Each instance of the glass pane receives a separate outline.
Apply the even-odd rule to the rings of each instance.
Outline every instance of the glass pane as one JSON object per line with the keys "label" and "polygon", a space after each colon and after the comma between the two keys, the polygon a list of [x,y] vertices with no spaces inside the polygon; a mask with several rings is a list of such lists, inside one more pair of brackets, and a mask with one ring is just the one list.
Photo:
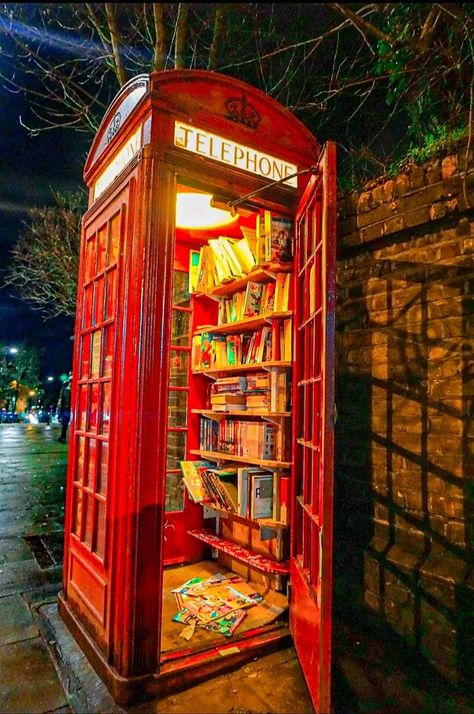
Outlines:
{"label": "glass pane", "polygon": [[88,440],[88,446],[87,461],[85,467],[84,482],[84,486],[85,486],[93,490],[94,486],[94,481],[97,457],[97,443],[96,439],[90,438]]}
{"label": "glass pane", "polygon": [[102,383],[101,388],[101,424],[100,433],[105,435],[109,435],[110,425],[110,408],[111,386],[110,382]]}
{"label": "glass pane", "polygon": [[190,338],[190,313],[174,309],[172,313],[172,334],[171,339],[172,345],[183,346],[188,346]]}
{"label": "glass pane", "polygon": [[92,333],[92,343],[91,366],[91,378],[98,378],[99,374],[101,353],[101,331],[99,330]]}
{"label": "glass pane", "polygon": [[105,225],[99,229],[97,236],[97,274],[104,270],[106,263],[107,234],[107,226]]}
{"label": "glass pane", "polygon": [[190,296],[188,291],[189,283],[189,279],[188,272],[178,271],[174,271],[173,278],[173,288],[172,301],[174,305],[179,305],[183,307],[189,307]]}
{"label": "glass pane", "polygon": [[83,493],[81,489],[76,487],[74,490],[74,496],[73,519],[73,532],[80,536],[81,521],[82,513],[82,497]]}
{"label": "glass pane", "polygon": [[96,501],[95,526],[95,551],[103,560],[105,548],[105,532],[106,528],[105,511],[105,504],[97,499]]}
{"label": "glass pane", "polygon": [[99,385],[95,383],[91,385],[90,392],[90,403],[89,424],[88,431],[97,432],[98,424],[98,417]]}
{"label": "glass pane", "polygon": [[89,375],[90,365],[90,334],[86,334],[86,335],[82,337],[82,348],[81,359],[80,376],[81,380],[88,379]]}
{"label": "glass pane", "polygon": [[105,319],[109,319],[113,317],[115,308],[116,300],[116,282],[117,270],[114,268],[106,274],[107,288],[106,302]]}
{"label": "glass pane", "polygon": [[104,305],[104,278],[102,277],[95,281],[94,286],[95,297],[94,306],[94,317],[93,324],[95,325],[99,324],[103,321]]}
{"label": "glass pane", "polygon": [[188,375],[189,353],[187,352],[179,351],[179,352],[171,350],[170,361],[170,386],[187,386],[188,379]]}
{"label": "glass pane", "polygon": [[186,432],[177,432],[169,431],[167,437],[167,469],[179,469],[180,467],[179,462],[185,459],[186,441]]}
{"label": "glass pane", "polygon": [[87,418],[87,407],[88,401],[87,399],[88,389],[87,385],[81,385],[79,388],[79,412],[77,421],[79,430],[84,431],[86,430]]}
{"label": "glass pane", "polygon": [[183,391],[170,391],[168,402],[168,427],[187,427],[187,403],[188,393]]}
{"label": "glass pane", "polygon": [[104,354],[103,369],[102,376],[106,377],[111,375],[112,371],[113,358],[114,352],[114,328],[113,324],[108,326],[103,329],[104,335]]}
{"label": "glass pane", "polygon": [[166,480],[165,511],[176,511],[184,509],[184,486],[181,473],[166,473]]}
{"label": "glass pane", "polygon": [[84,465],[85,447],[85,437],[78,437],[77,442],[77,460],[76,481],[82,484],[83,476]]}
{"label": "glass pane", "polygon": [[121,215],[119,211],[110,221],[109,228],[109,249],[108,264],[110,265],[116,263],[118,258],[119,253],[120,239],[120,217]]}
{"label": "glass pane", "polygon": [[90,281],[95,274],[95,234],[86,242],[85,257],[85,282]]}
{"label": "glass pane", "polygon": [[92,514],[93,498],[85,492],[84,495],[84,510],[85,528],[84,533],[83,542],[90,546],[91,546],[92,542]]}
{"label": "glass pane", "polygon": [[92,318],[93,287],[93,283],[84,289],[83,309],[83,313],[82,324],[83,329],[87,328],[91,326]]}
{"label": "glass pane", "polygon": [[108,468],[108,462],[109,446],[108,442],[104,441],[100,441],[98,447],[99,445],[99,465],[97,487],[97,492],[106,495],[107,482]]}

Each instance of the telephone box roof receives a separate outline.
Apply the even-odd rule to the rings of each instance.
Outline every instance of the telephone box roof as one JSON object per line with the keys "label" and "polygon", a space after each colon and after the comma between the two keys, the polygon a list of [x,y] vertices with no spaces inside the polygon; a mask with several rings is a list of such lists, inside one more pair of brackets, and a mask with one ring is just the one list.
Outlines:
{"label": "telephone box roof", "polygon": [[111,103],[101,123],[93,142],[84,167],[84,178],[88,184],[99,159],[101,166],[121,143],[121,137],[130,134],[131,129],[155,107],[184,121],[252,146],[283,155],[301,165],[309,166],[317,159],[319,152],[318,141],[305,125],[288,110],[262,91],[237,79],[220,73],[203,70],[168,70],[136,76],[124,85]]}

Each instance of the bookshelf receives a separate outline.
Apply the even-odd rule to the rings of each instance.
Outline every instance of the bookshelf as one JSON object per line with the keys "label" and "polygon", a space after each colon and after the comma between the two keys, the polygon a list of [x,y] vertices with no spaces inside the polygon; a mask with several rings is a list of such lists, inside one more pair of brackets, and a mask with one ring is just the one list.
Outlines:
{"label": "bookshelf", "polygon": [[[200,387],[201,405],[194,400],[190,412],[196,419],[197,448],[188,448],[189,461],[183,463],[184,482],[188,490],[194,488],[194,500],[205,508],[206,518],[215,517],[215,531],[205,528],[190,528],[187,534],[208,544],[214,551],[230,559],[233,568],[238,561],[249,570],[274,575],[274,587],[284,590],[284,577],[288,576],[290,501],[292,458],[291,452],[293,344],[293,261],[280,262],[257,259],[263,247],[255,247],[262,239],[246,235],[245,256],[252,268],[245,271],[237,256],[226,265],[215,265],[226,258],[239,241],[224,238],[214,239],[200,249],[199,267],[194,276],[194,301],[202,305],[192,337],[191,372],[195,379],[209,378],[212,384],[206,389]],[[266,226],[270,224],[271,215],[266,210]],[[256,250],[256,254],[249,254],[249,246]],[[258,233],[260,215],[256,219]],[[269,250],[268,236],[265,250]]]}
{"label": "bookshelf", "polygon": [[204,459],[220,461],[227,461],[245,463],[256,465],[269,468],[283,468],[287,469],[291,467],[292,463],[279,460],[263,459],[246,456],[241,456],[215,451],[196,450],[192,449],[189,453],[199,456]]}

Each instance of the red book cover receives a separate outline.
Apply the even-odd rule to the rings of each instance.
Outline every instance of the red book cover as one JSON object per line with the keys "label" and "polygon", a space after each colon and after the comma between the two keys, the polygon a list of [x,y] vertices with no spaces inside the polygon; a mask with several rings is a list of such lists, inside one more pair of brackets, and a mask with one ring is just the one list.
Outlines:
{"label": "red book cover", "polygon": [[280,361],[280,324],[279,320],[272,320],[272,331],[271,335],[272,345],[272,361]]}
{"label": "red book cover", "polygon": [[291,488],[290,477],[286,476],[280,476],[279,491],[280,502],[279,517],[279,521],[285,524],[289,524],[290,520],[290,494]]}

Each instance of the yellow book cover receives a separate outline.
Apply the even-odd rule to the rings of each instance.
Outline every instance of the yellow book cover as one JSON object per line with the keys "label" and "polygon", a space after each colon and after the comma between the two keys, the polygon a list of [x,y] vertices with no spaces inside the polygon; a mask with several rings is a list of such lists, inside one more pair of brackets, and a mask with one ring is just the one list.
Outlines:
{"label": "yellow book cover", "polygon": [[219,282],[220,283],[232,278],[233,274],[222,247],[216,237],[212,239],[209,239],[208,243],[210,248],[213,252],[215,267]]}
{"label": "yellow book cover", "polygon": [[251,249],[248,238],[243,237],[245,238],[238,240],[233,243],[232,247],[234,252],[237,256],[243,268],[245,273],[249,273],[256,266],[256,262],[255,257]]}

